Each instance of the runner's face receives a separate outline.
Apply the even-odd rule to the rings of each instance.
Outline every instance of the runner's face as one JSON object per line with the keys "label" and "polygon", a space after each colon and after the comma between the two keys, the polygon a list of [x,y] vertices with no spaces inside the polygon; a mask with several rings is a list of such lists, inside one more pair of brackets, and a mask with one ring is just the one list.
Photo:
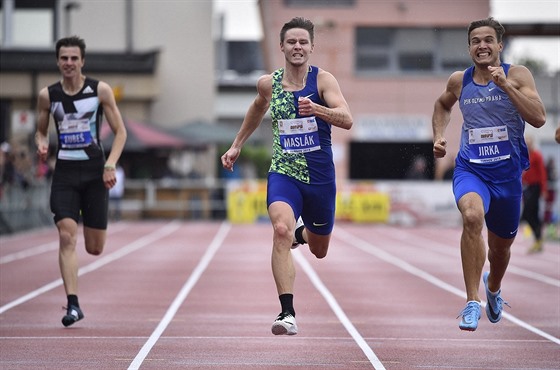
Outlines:
{"label": "runner's face", "polygon": [[61,47],[59,50],[59,56],[57,62],[60,71],[63,76],[68,78],[77,76],[81,75],[81,70],[84,64],[84,59],[82,59],[81,54],[80,48],[76,46],[70,47]]}
{"label": "runner's face", "polygon": [[473,29],[470,35],[469,53],[472,59],[475,64],[498,66],[500,63],[500,53],[503,48],[503,44],[497,41],[496,31],[491,27],[485,26]]}
{"label": "runner's face", "polygon": [[297,66],[306,64],[313,49],[313,45],[310,40],[310,36],[308,31],[300,28],[294,28],[287,31],[285,35],[284,41],[281,45],[281,51],[284,53],[286,61]]}

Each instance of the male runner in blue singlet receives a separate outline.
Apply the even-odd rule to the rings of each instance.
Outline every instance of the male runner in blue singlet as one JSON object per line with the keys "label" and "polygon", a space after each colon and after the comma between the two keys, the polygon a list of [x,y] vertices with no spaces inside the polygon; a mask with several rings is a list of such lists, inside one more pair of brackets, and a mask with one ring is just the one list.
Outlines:
{"label": "male runner in blue singlet", "polygon": [[546,118],[545,109],[536,88],[532,74],[525,66],[501,63],[500,55],[503,49],[502,37],[505,31],[501,24],[492,18],[472,22],[468,28],[468,48],[474,65],[464,71],[453,72],[443,93],[436,101],[432,121],[435,158],[445,157],[447,141],[444,137],[453,105],[458,101],[463,117],[462,135],[453,178],[453,191],[463,222],[463,230],[461,238],[461,253],[467,303],[461,314],[460,330],[475,331],[480,317],[480,299],[478,293],[486,252],[482,230],[485,223],[488,230],[488,256],[490,270],[482,276],[487,297],[486,315],[493,324],[501,320],[503,304],[507,304],[501,297],[501,283],[510,260],[510,248],[518,231],[522,190],[521,174],[529,165],[527,148],[524,139],[525,122],[537,128],[544,125]]}
{"label": "male runner in blue singlet", "polygon": [[[82,217],[85,246],[88,253],[95,255],[101,254],[105,244],[108,219],[108,190],[116,184],[115,167],[122,152],[126,139],[126,130],[111,87],[104,82],[95,80],[83,75],[82,70],[85,60],[85,41],[75,36],[58,40],[56,47],[57,64],[62,76],[61,81],[42,89],[38,97],[38,110],[37,129],[35,137],[38,155],[42,160],[46,160],[49,146],[48,137],[49,115],[52,114],[58,137],[58,145],[56,153],[56,165],[53,176],[51,188],[50,205],[59,234],[59,265],[67,297],[67,310],[62,322],[64,326],[69,326],[84,317],[78,301],[78,265],[76,249],[79,218]],[[109,156],[106,160],[100,141],[100,133],[104,114],[115,136]]]}
{"label": "male runner in blue singlet", "polygon": [[[335,173],[331,143],[331,126],[350,129],[354,123],[347,103],[334,76],[325,70],[307,64],[314,47],[314,26],[311,21],[297,17],[285,24],[280,33],[280,48],[285,58],[285,67],[263,76],[257,81],[257,96],[249,108],[238,134],[228,151],[221,158],[224,168],[232,170],[244,144],[261,122],[269,107],[271,112],[273,137],[272,160],[268,176],[267,197],[268,212],[273,228],[272,269],[281,305],[281,312],[272,324],[272,333],[276,335],[286,334],[291,335],[297,334],[293,296],[295,270],[291,254],[295,234],[295,245],[307,243],[312,253],[318,258],[324,258],[327,253],[334,222],[336,192]],[[296,228],[296,221],[301,217],[303,225]]]}

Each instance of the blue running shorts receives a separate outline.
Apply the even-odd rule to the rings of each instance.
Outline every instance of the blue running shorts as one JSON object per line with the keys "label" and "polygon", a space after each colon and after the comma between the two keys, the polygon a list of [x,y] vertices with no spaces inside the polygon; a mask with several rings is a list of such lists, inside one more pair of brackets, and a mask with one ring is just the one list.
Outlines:
{"label": "blue running shorts", "polygon": [[521,178],[507,182],[499,183],[486,182],[473,173],[456,167],[454,174],[453,181],[453,192],[457,203],[462,196],[470,192],[476,193],[482,198],[485,214],[486,225],[489,230],[498,236],[505,239],[510,239],[516,236],[518,230],[520,219],[522,192]]}
{"label": "blue running shorts", "polygon": [[267,208],[274,202],[281,201],[290,205],[293,211],[296,220],[301,216],[306,228],[315,234],[324,235],[329,235],[332,231],[334,226],[336,199],[336,181],[326,184],[314,185],[306,184],[286,175],[271,172],[268,174],[267,191]]}

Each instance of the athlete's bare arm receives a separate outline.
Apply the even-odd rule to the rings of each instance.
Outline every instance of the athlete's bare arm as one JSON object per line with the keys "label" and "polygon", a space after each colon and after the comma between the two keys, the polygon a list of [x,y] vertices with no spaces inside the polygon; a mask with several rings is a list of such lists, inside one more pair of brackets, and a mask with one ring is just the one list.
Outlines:
{"label": "athlete's bare arm", "polygon": [[446,154],[447,141],[444,136],[445,130],[450,121],[451,112],[460,95],[462,86],[462,81],[464,72],[454,72],[448,80],[444,91],[436,101],[434,105],[434,110],[432,118],[433,140],[434,144],[433,149],[434,156],[437,158],[443,158]]}

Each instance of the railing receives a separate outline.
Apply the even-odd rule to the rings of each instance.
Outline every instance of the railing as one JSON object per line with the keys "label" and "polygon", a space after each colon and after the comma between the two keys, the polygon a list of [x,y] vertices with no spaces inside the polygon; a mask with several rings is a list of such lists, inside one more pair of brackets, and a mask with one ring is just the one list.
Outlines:
{"label": "railing", "polygon": [[50,187],[45,183],[30,185],[24,188],[20,186],[7,184],[3,185],[0,198],[0,235],[6,234],[53,224],[52,216],[49,205],[49,197]]}
{"label": "railing", "polygon": [[[216,180],[182,180],[176,179],[166,180],[127,180],[125,184],[125,196],[119,201],[111,200],[109,206],[110,218],[119,210],[121,218],[130,219],[160,218],[195,219],[222,219],[226,218],[225,190],[223,182]],[[53,226],[53,221],[49,203],[50,193],[50,183],[42,183],[30,186],[25,189],[15,185],[5,185],[2,191],[0,199],[0,235],[46,226]]]}
{"label": "railing", "polygon": [[[266,181],[244,181],[208,179],[195,180],[191,179],[135,180],[126,179],[124,197],[119,201],[111,200],[109,206],[109,219],[147,219],[220,220],[227,219],[233,222],[252,222],[266,216]],[[460,221],[449,182],[427,181],[406,182],[402,181],[352,181],[337,185],[337,219],[355,222],[386,222],[397,225],[458,225]],[[25,188],[6,186],[0,199],[0,235],[53,224],[49,205],[50,185],[46,183]]]}
{"label": "railing", "polygon": [[123,217],[134,218],[170,218],[193,219],[222,219],[226,217],[225,186],[222,181],[209,179],[202,180],[164,179],[162,180],[126,180],[125,189],[125,195],[120,204]]}

